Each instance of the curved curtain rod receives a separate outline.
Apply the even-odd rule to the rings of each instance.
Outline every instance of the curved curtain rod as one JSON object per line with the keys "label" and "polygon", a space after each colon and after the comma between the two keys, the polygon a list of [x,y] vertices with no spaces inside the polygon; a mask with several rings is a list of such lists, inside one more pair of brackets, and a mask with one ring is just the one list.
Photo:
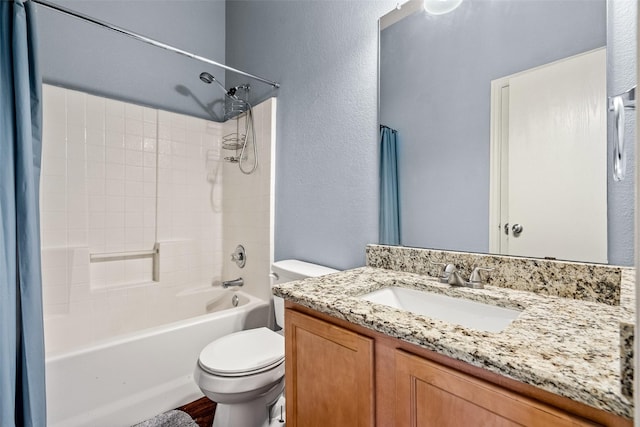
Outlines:
{"label": "curved curtain rod", "polygon": [[280,84],[276,82],[248,73],[220,63],[207,58],[175,47],[156,40],[97,19],[56,4],[46,0],[27,0],[62,13],[116,32],[130,37],[143,42],[196,60],[225,69],[226,70],[251,78],[270,85],[275,88],[279,88]]}

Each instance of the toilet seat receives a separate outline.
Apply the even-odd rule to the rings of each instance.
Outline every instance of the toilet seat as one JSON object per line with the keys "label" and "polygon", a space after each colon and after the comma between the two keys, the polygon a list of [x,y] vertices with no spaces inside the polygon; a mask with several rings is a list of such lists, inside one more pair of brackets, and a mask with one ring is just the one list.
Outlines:
{"label": "toilet seat", "polygon": [[198,362],[199,366],[205,371],[211,374],[224,377],[239,377],[257,374],[273,369],[284,362],[284,338],[280,335],[267,328],[262,327],[233,333],[220,338],[210,343],[201,351]]}

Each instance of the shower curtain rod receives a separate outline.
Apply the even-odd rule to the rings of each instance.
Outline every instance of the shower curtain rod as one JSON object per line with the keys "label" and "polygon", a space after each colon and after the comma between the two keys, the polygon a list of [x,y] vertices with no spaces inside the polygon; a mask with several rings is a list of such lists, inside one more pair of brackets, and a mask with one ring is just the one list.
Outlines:
{"label": "shower curtain rod", "polygon": [[280,84],[276,82],[242,71],[207,58],[172,46],[142,35],[94,18],[59,5],[46,0],[28,0],[35,3],[73,17],[99,26],[130,37],[143,42],[211,65],[213,65],[224,69],[259,81],[270,85],[275,88],[279,88]]}

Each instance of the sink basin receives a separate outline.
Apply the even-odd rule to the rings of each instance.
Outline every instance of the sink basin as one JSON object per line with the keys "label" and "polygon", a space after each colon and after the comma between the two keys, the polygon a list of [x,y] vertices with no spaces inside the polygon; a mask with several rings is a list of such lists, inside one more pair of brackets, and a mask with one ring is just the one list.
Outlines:
{"label": "sink basin", "polygon": [[465,327],[490,332],[501,332],[514,320],[518,317],[521,311],[499,307],[482,303],[459,298],[455,298],[425,291],[396,287],[388,287],[357,297],[378,304],[385,305],[417,314],[459,325]]}

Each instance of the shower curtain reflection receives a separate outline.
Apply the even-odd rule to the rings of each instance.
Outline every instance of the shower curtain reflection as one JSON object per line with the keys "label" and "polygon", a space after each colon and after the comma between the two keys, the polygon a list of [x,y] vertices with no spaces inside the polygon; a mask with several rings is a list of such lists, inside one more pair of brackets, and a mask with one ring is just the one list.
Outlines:
{"label": "shower curtain reflection", "polygon": [[400,245],[400,221],[398,197],[397,147],[397,131],[381,124],[380,129],[380,198],[379,239],[381,244],[396,245]]}

